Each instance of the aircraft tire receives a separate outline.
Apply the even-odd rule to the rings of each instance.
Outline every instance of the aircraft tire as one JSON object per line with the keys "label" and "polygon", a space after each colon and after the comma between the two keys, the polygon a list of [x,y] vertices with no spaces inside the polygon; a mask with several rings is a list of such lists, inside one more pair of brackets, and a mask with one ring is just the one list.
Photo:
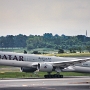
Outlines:
{"label": "aircraft tire", "polygon": [[47,75],[44,75],[44,78],[47,78]]}
{"label": "aircraft tire", "polygon": [[63,75],[60,75],[60,78],[63,78]]}
{"label": "aircraft tire", "polygon": [[59,75],[56,74],[52,75],[44,75],[44,78],[63,78],[63,75]]}

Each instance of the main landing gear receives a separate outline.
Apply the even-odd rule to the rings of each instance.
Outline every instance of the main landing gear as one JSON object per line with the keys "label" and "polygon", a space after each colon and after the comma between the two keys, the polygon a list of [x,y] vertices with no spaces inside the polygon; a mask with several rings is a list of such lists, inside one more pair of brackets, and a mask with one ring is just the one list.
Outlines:
{"label": "main landing gear", "polygon": [[58,71],[57,74],[53,74],[53,75],[49,72],[48,71],[48,75],[44,75],[45,78],[63,78],[63,75],[60,75],[60,73]]}
{"label": "main landing gear", "polygon": [[60,67],[56,67],[55,70],[57,73],[57,74],[50,75],[52,74],[49,72],[48,71],[48,75],[44,75],[45,78],[63,78],[63,75],[60,75],[61,70]]}
{"label": "main landing gear", "polygon": [[55,74],[53,75],[44,75],[45,78],[63,78],[63,75]]}

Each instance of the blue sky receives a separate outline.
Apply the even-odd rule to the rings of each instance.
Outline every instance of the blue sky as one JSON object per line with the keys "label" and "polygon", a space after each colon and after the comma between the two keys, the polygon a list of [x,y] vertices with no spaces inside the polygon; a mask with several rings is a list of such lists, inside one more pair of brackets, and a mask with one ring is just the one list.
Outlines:
{"label": "blue sky", "polygon": [[45,33],[52,33],[53,35],[57,34],[61,35],[63,34],[72,36],[79,35],[85,35],[87,29],[87,35],[90,36],[90,0],[0,0],[0,36],[11,35],[16,35],[20,34],[31,35],[29,34],[38,35],[43,35]]}

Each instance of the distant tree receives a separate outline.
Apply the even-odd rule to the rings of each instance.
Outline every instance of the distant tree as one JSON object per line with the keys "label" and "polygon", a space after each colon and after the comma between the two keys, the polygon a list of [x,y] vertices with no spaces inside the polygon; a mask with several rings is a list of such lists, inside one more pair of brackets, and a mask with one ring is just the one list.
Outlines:
{"label": "distant tree", "polygon": [[82,48],[81,47],[77,47],[77,49],[81,54]]}
{"label": "distant tree", "polygon": [[75,49],[73,48],[68,49],[70,50],[70,53],[76,53]]}
{"label": "distant tree", "polygon": [[86,45],[86,50],[88,50],[90,54],[90,45],[88,45],[87,47]]}
{"label": "distant tree", "polygon": [[70,53],[72,53],[72,48],[69,49]]}
{"label": "distant tree", "polygon": [[85,35],[77,35],[78,40],[82,41],[83,43],[85,40]]}
{"label": "distant tree", "polygon": [[33,51],[33,54],[41,54],[41,53],[37,51]]}
{"label": "distant tree", "polygon": [[26,47],[26,43],[27,37],[28,36],[20,34],[14,37],[14,41],[15,47],[21,47],[25,48]]}
{"label": "distant tree", "polygon": [[13,48],[14,46],[14,36],[12,35],[8,35],[5,37],[5,41],[7,48]]}
{"label": "distant tree", "polygon": [[7,47],[5,45],[5,38],[6,37],[2,36],[0,38],[0,47],[2,48],[5,47],[3,48]]}
{"label": "distant tree", "polygon": [[28,44],[27,46],[27,50],[30,50],[36,48],[32,45],[34,44]]}
{"label": "distant tree", "polygon": [[[53,34],[51,33],[46,33],[44,34],[42,35],[44,36],[36,35],[32,35],[28,36],[20,34],[18,35],[12,36],[14,35],[1,36],[0,39],[0,48],[13,48],[13,47],[17,48],[15,47],[19,48],[23,47],[24,49],[26,46],[27,50],[29,50],[37,48],[51,48],[59,50],[57,49],[62,48],[64,48],[62,49],[68,50],[68,48],[70,51],[72,53],[74,52],[75,53],[77,49],[81,54],[81,49],[84,50],[86,50],[86,48],[89,52],[90,41],[90,37],[86,37],[85,35],[71,36],[62,35],[60,36],[57,34],[53,36]],[[87,49],[86,47],[87,45]],[[70,48],[72,49],[69,49],[69,48]]]}
{"label": "distant tree", "polygon": [[44,36],[42,37],[47,38],[52,38],[53,37],[52,33],[46,33],[42,35]]}
{"label": "distant tree", "polygon": [[58,53],[64,53],[64,50],[62,49],[60,49],[59,48]]}

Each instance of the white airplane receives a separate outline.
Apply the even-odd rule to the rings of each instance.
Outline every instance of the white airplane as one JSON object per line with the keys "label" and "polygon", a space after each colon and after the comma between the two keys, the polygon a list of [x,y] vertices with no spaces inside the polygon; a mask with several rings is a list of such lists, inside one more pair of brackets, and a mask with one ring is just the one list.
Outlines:
{"label": "white airplane", "polygon": [[[37,55],[31,54],[16,53],[14,52],[0,52],[0,65],[4,65],[11,66],[21,67],[22,72],[31,72],[38,71],[47,72],[48,74],[43,76],[46,78],[61,78],[64,76],[59,74],[61,73],[59,72],[66,71],[70,71],[85,72],[90,72],[90,58],[81,59],[64,57],[48,56]],[[54,72],[52,71],[58,72],[56,74],[52,75],[51,72]]]}

